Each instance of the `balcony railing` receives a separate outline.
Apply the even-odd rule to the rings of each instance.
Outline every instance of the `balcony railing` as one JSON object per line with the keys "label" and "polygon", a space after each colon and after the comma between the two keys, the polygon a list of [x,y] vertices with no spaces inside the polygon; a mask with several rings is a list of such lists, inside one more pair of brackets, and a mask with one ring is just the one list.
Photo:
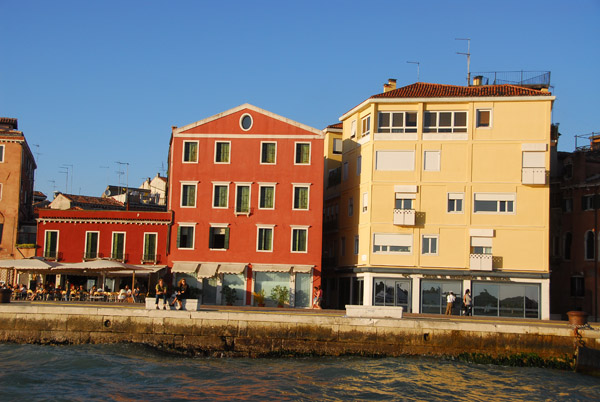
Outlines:
{"label": "balcony railing", "polygon": [[125,254],[122,252],[112,252],[110,258],[112,260],[123,262],[125,262],[127,259],[127,254]]}
{"label": "balcony railing", "polygon": [[143,254],[142,257],[142,263],[156,263],[159,259],[160,256],[156,254]]}
{"label": "balcony railing", "polygon": [[60,260],[62,257],[62,253],[59,252],[55,250],[45,250],[43,256],[44,258],[49,261],[60,261]]}
{"label": "balcony railing", "polygon": [[83,254],[83,259],[84,261],[98,259],[98,258],[102,258],[104,256],[100,253],[91,251],[85,251]]}
{"label": "balcony railing", "polygon": [[411,226],[415,226],[415,214],[416,216],[415,210],[409,209],[394,209],[393,216],[393,225]]}
{"label": "balcony railing", "polygon": [[522,184],[537,185],[546,185],[546,172],[545,168],[522,168]]}
{"label": "balcony railing", "polygon": [[487,271],[492,271],[492,265],[493,256],[490,254],[470,254],[470,270]]}

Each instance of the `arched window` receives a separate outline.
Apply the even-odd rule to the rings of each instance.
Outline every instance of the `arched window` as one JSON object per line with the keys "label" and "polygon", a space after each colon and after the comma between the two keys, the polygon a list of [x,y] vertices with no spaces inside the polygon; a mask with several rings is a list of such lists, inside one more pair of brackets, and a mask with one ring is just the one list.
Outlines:
{"label": "arched window", "polygon": [[587,231],[585,235],[585,259],[588,260],[593,260],[595,256],[595,235],[593,231]]}
{"label": "arched window", "polygon": [[566,232],[564,236],[564,250],[563,255],[565,260],[571,260],[571,254],[572,236],[571,232]]}

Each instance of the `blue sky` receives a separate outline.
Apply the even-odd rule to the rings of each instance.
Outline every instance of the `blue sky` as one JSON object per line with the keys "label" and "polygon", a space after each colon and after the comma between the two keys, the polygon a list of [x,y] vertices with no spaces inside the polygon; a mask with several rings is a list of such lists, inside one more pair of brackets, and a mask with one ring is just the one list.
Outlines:
{"label": "blue sky", "polygon": [[[466,80],[466,58],[455,53],[466,51],[466,44],[454,38],[471,38],[471,71],[551,70],[556,99],[552,121],[560,123],[560,150],[574,150],[574,135],[600,131],[600,69],[600,0],[562,1],[310,1],[60,1],[0,0],[2,62],[0,66],[0,116],[16,117],[34,153],[39,153],[35,187],[49,195],[55,190],[99,196],[107,184],[119,184],[117,161],[129,163],[129,185],[138,187],[145,177],[152,177],[166,165],[171,126],[183,126],[247,102],[321,130],[364,99],[381,91],[388,78],[397,78],[399,87],[416,82],[416,66],[405,62],[420,61],[420,81],[462,85]],[[73,165],[74,181],[66,186],[62,165]]]}

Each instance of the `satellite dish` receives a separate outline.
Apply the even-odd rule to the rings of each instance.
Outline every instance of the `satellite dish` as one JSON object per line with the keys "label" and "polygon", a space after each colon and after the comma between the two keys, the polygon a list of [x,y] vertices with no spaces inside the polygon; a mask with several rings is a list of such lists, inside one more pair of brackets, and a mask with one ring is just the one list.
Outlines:
{"label": "satellite dish", "polygon": [[109,196],[111,195],[111,192],[108,188],[106,191],[105,189],[104,195]]}

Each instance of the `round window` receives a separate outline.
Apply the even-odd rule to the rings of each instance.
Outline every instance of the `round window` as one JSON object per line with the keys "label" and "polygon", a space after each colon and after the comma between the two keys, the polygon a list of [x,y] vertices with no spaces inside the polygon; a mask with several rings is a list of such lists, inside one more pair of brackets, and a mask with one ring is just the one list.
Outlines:
{"label": "round window", "polygon": [[252,126],[253,122],[251,115],[247,114],[245,114],[241,117],[240,122],[241,128],[245,131],[249,130]]}

